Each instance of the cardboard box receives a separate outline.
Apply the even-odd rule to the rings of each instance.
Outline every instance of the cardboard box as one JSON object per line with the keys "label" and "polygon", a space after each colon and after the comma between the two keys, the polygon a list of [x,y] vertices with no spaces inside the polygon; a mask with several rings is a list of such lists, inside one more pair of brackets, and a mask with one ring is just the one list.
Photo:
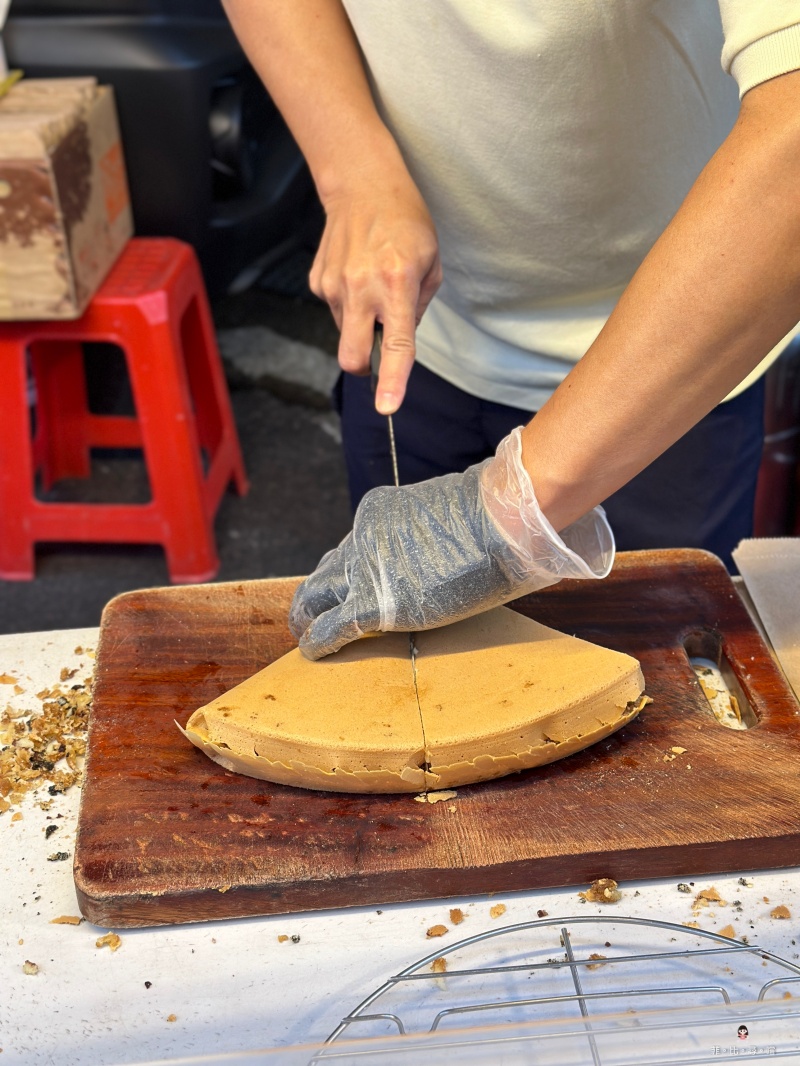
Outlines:
{"label": "cardboard box", "polygon": [[79,318],[134,230],[125,170],[112,90],[90,78],[21,80],[0,101],[0,320]]}

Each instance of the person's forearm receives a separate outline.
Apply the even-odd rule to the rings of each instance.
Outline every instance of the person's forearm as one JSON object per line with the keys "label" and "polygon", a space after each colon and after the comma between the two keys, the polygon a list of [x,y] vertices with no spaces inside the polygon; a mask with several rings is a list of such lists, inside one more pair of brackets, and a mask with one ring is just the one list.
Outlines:
{"label": "person's forearm", "polygon": [[415,327],[442,281],[435,226],[395,142],[376,110],[355,37],[340,0],[223,0],[230,20],[253,64],[283,114],[310,166],[326,215],[326,226],[308,281],[313,292],[328,303],[340,329],[339,360],[342,370],[367,374],[376,320],[383,323],[385,338],[375,405],[386,415],[398,410],[415,354]]}
{"label": "person's forearm", "polygon": [[523,458],[543,511],[557,529],[562,529],[617,490],[687,431],[733,389],[800,318],[800,75],[799,71],[763,84],[746,95],[736,126],[700,176],[676,215],[638,270],[596,342],[523,432]]}
{"label": "person's forearm", "polygon": [[368,187],[375,169],[405,168],[395,143],[376,111],[364,69],[359,48],[340,0],[222,0],[227,14],[251,61],[291,129],[311,169],[323,204],[341,193],[344,186],[362,181]]}

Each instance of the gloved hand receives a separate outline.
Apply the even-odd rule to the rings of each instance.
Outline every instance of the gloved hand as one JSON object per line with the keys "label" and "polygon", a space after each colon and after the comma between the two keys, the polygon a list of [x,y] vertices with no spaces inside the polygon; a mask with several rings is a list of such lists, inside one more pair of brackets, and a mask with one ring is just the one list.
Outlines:
{"label": "gloved hand", "polygon": [[306,657],[317,660],[365,634],[390,631],[418,631],[446,625],[569,578],[603,578],[610,570],[614,556],[614,537],[600,506],[557,534],[539,508],[529,476],[522,464],[521,428],[502,440],[494,457],[459,474],[451,474],[408,486],[373,488],[357,508],[353,529],[336,549],[326,553],[315,572],[297,588],[288,622]]}

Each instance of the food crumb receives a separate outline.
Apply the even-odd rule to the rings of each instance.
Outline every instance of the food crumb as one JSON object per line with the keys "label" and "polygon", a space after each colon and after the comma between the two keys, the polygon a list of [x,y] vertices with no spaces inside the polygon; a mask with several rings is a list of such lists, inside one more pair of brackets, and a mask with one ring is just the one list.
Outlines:
{"label": "food crumb", "polygon": [[680,746],[673,746],[670,750],[673,754],[680,755],[686,753],[688,749]]}
{"label": "food crumb", "polygon": [[735,939],[735,930],[731,923],[729,924],[719,931],[718,935],[731,939]]}
{"label": "food crumb", "polygon": [[506,905],[500,903],[495,905],[490,908],[490,916],[495,919],[503,915],[507,911]]}
{"label": "food crumb", "polygon": [[430,969],[435,973],[442,973],[446,972],[447,966],[447,962],[445,957],[437,957],[433,962]]}
{"label": "food crumb", "polygon": [[455,799],[458,793],[454,790],[442,790],[431,792],[423,793],[414,797],[416,802],[433,804],[438,802]]}
{"label": "food crumb", "polygon": [[543,918],[548,916],[548,912],[547,911],[543,909],[539,909],[538,911],[537,909],[537,917],[539,918]]}
{"label": "food crumb", "polygon": [[74,654],[81,655],[85,652],[84,651],[83,647],[79,645],[80,646],[76,646],[74,650]]}
{"label": "food crumb", "polygon": [[442,924],[438,924],[428,928],[426,932],[426,938],[434,938],[443,936],[448,932],[448,928]]}
{"label": "food crumb", "polygon": [[[608,957],[604,955],[599,953],[591,953],[589,958],[593,960],[602,960]],[[587,965],[586,969],[591,970],[595,970],[599,968],[602,964],[600,961],[588,964]]]}
{"label": "food crumb", "polygon": [[84,920],[81,916],[62,915],[51,920],[49,924],[58,924],[75,926],[79,926]]}
{"label": "food crumb", "polygon": [[47,857],[47,861],[52,862],[65,861],[70,857],[69,852],[63,851],[58,851],[60,852],[55,852],[48,856]]}
{"label": "food crumb", "polygon": [[72,679],[76,675],[78,671],[77,667],[71,670],[66,667],[63,667],[60,672],[60,681],[66,681]]}
{"label": "food crumb", "polygon": [[168,1015],[166,1020],[170,1023],[175,1023],[173,1022],[177,1021],[177,1016],[173,1013],[169,1015]]}
{"label": "food crumb", "polygon": [[23,816],[22,812],[16,812],[11,819],[12,822],[17,822],[23,820]]}
{"label": "food crumb", "polygon": [[700,927],[698,921],[688,921],[681,924],[686,927],[690,928],[699,929]]}
{"label": "food crumb", "polygon": [[279,943],[283,943],[288,941],[289,940],[289,936],[285,934],[280,934],[282,935],[278,935],[277,939]]}
{"label": "food crumb", "polygon": [[787,990],[783,994],[783,999],[790,999],[793,997],[792,996],[791,992]]}
{"label": "food crumb", "polygon": [[29,960],[25,960],[22,967],[23,971],[26,975],[36,975],[39,971],[39,967],[36,963]]}
{"label": "food crumb", "polygon": [[678,891],[684,893],[689,894],[691,893],[691,889],[689,885],[685,883],[678,883],[677,888]]}
{"label": "food crumb", "polygon": [[593,881],[590,887],[586,892],[578,893],[579,897],[588,902],[605,903],[617,903],[622,897],[622,893],[619,891],[618,884],[614,879],[608,878],[603,878]]}
{"label": "food crumb", "polygon": [[777,905],[770,913],[770,917],[774,919],[791,919],[791,914],[788,908],[783,905]]}
{"label": "food crumb", "polygon": [[714,886],[704,889],[697,893],[693,906],[696,907],[706,907],[712,902],[722,906],[727,906],[727,902],[720,897],[718,892]]}
{"label": "food crumb", "polygon": [[293,934],[290,938],[292,943],[296,944],[300,942],[302,937],[298,934]]}
{"label": "food crumb", "polygon": [[449,912],[450,920],[453,925],[458,925],[462,923],[465,916],[460,908],[451,908]]}
{"label": "food crumb", "polygon": [[116,952],[119,948],[122,942],[120,937],[116,933],[110,932],[96,939],[96,947],[101,948],[107,945],[112,952]]}

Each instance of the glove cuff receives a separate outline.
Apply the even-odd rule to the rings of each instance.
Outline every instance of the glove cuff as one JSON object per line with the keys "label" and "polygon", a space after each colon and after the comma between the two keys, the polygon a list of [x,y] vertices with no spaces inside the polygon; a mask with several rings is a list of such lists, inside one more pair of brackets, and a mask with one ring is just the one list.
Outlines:
{"label": "glove cuff", "polygon": [[518,427],[500,443],[494,458],[486,462],[481,470],[480,491],[484,508],[513,555],[514,576],[525,584],[522,593],[545,587],[565,578],[597,579],[606,577],[612,566],[615,552],[614,537],[603,509],[599,505],[558,534],[541,510],[530,478],[522,462],[522,428]]}

